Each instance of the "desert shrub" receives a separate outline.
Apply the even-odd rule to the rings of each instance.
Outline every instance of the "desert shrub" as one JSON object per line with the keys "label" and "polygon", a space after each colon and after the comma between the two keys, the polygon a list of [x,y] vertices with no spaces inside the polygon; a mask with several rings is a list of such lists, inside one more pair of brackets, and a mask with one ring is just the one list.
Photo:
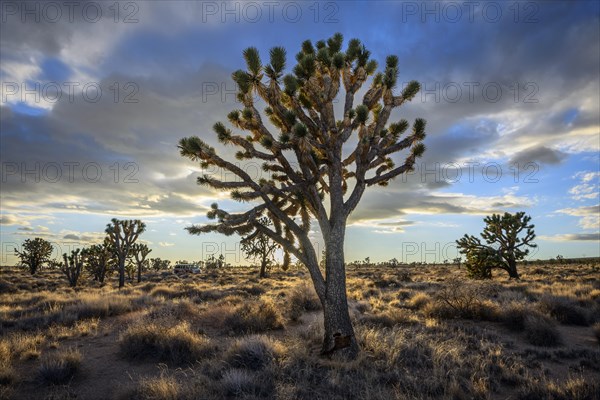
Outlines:
{"label": "desert shrub", "polygon": [[464,283],[457,280],[450,280],[439,288],[434,297],[434,301],[426,304],[423,309],[424,314],[429,317],[444,319],[457,318],[474,319],[493,320],[497,319],[499,311],[495,304],[486,299],[487,286],[477,283]]}
{"label": "desert shrub", "polygon": [[224,327],[235,333],[259,333],[271,330],[283,329],[282,317],[272,300],[268,299],[260,299],[259,301],[246,303],[236,307],[231,314],[227,315],[223,322]]}
{"label": "desert shrub", "polygon": [[258,296],[265,293],[266,291],[263,287],[255,284],[251,285],[250,285],[242,287],[239,289],[253,296]]}
{"label": "desert shrub", "polygon": [[510,302],[502,308],[500,318],[503,324],[509,329],[513,331],[523,331],[525,327],[525,321],[528,315],[529,315],[534,311],[525,304],[521,302]]}
{"label": "desert shrub", "polygon": [[587,380],[581,377],[571,377],[563,384],[562,391],[565,399],[574,400],[592,400],[600,398],[600,384],[596,381]]}
{"label": "desert shrub", "polygon": [[156,297],[163,297],[167,299],[171,299],[182,296],[181,291],[180,291],[173,287],[161,286],[156,286],[150,290],[150,295]]}
{"label": "desert shrub", "polygon": [[569,377],[562,385],[556,382],[546,380],[546,378],[538,380],[528,380],[526,385],[521,386],[518,391],[516,398],[520,400],[536,400],[541,399],[564,400],[595,400],[600,398],[600,385],[596,382],[579,377]]}
{"label": "desert shrub", "polygon": [[152,377],[154,378],[145,377],[141,379],[133,390],[126,393],[122,396],[122,400],[177,400],[181,398],[182,387],[181,386],[174,377],[161,375],[160,377]]}
{"label": "desert shrub", "polygon": [[10,344],[5,338],[0,341],[0,386],[4,385],[8,385],[13,382],[16,378],[16,374],[12,366],[12,358]]}
{"label": "desert shrub", "polygon": [[76,348],[67,350],[52,354],[43,359],[38,370],[38,376],[42,382],[55,385],[67,383],[71,381],[80,368],[82,357],[81,353]]}
{"label": "desert shrub", "polygon": [[293,321],[297,321],[305,311],[316,311],[322,308],[320,301],[313,287],[305,283],[301,283],[301,284],[293,288],[290,292],[286,300],[288,305],[287,313],[289,318]]}
{"label": "desert shrub", "polygon": [[525,317],[524,325],[524,329],[526,340],[531,344],[538,346],[551,347],[560,345],[562,341],[560,333],[552,322],[552,321],[539,315],[529,315]]}
{"label": "desert shrub", "polygon": [[360,317],[359,321],[364,325],[370,327],[386,327],[391,328],[398,324],[403,323],[408,323],[410,320],[408,316],[401,310],[389,310],[381,313],[375,314],[367,314]]}
{"label": "desert shrub", "polygon": [[194,321],[198,314],[198,306],[187,299],[183,299],[170,302],[166,302],[152,309],[146,316],[147,319],[152,320],[171,320],[175,323],[178,321]]}
{"label": "desert shrub", "polygon": [[401,282],[410,282],[411,280],[410,274],[406,271],[398,271],[395,276],[384,276],[374,280],[373,282],[376,288],[395,288],[401,286]]}
{"label": "desert shrub", "polygon": [[114,316],[124,314],[138,309],[143,305],[144,301],[135,302],[124,295],[102,295],[92,294],[82,296],[77,303],[65,306],[62,311],[61,320],[62,323],[73,323],[77,320],[84,319],[103,318],[109,316]]}
{"label": "desert shrub", "polygon": [[589,326],[589,318],[587,310],[579,306],[572,300],[566,297],[545,295],[539,301],[538,306],[541,311],[551,316],[561,323],[570,325]]}
{"label": "desert shrub", "polygon": [[431,296],[428,294],[423,292],[419,292],[410,298],[410,299],[408,303],[409,306],[416,309],[421,309],[426,305],[432,301]]}
{"label": "desert shrub", "polygon": [[39,333],[34,334],[22,333],[16,333],[11,335],[6,339],[13,359],[19,359],[23,360],[30,359],[34,359],[39,357],[41,353],[40,346],[45,340],[44,336]]}
{"label": "desert shrub", "polygon": [[174,326],[157,322],[144,323],[144,321],[129,327],[122,335],[120,339],[120,351],[127,359],[149,359],[167,362],[173,364],[184,364],[191,363],[214,354],[216,348],[208,338],[201,336],[192,331],[188,323],[181,323]]}
{"label": "desert shrub", "polygon": [[257,335],[242,338],[235,341],[227,351],[225,355],[225,361],[234,368],[243,368],[251,370],[259,370],[267,366],[283,353],[283,346],[279,343],[268,337]]}
{"label": "desert shrub", "polygon": [[224,391],[226,395],[235,397],[253,394],[261,390],[255,376],[250,372],[246,370],[236,369],[232,369],[224,372],[221,382]]}

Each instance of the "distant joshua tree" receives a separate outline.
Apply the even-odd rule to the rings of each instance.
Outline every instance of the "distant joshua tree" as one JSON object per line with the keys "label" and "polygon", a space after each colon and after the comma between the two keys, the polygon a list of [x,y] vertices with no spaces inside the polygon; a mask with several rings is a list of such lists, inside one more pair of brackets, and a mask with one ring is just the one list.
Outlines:
{"label": "distant joshua tree", "polygon": [[[260,261],[260,267],[259,278],[265,278],[266,276],[267,267],[273,263],[274,253],[280,246],[280,245],[260,230],[255,230],[255,231],[241,240],[241,248],[247,257]],[[262,218],[260,222],[267,226],[271,223],[267,218]],[[285,263],[289,265],[289,261]]]}
{"label": "distant joshua tree", "polygon": [[[484,219],[486,225],[481,235],[487,244],[482,243],[479,238],[465,234],[463,238],[456,241],[460,252],[466,256],[466,268],[471,277],[479,279],[486,279],[491,278],[491,271],[496,268],[506,270],[511,278],[519,279],[517,268],[517,262],[522,260],[530,253],[527,247],[536,248],[536,244],[531,243],[535,236],[533,224],[529,224],[531,217],[522,212],[518,212],[514,215],[508,212],[503,215],[495,214]],[[518,237],[523,231],[524,237]]]}
{"label": "distant joshua tree", "polygon": [[131,252],[136,264],[137,268],[137,282],[140,283],[141,281],[141,275],[143,269],[147,263],[146,259],[148,255],[152,250],[147,247],[147,245],[139,243],[134,243],[131,248]]}
{"label": "distant joshua tree", "polygon": [[22,251],[14,250],[15,254],[19,257],[21,264],[27,266],[31,274],[34,275],[42,265],[48,261],[53,249],[53,247],[51,243],[42,238],[35,238],[33,239],[26,239],[22,246]]}
{"label": "distant joshua tree", "polygon": [[152,258],[149,260],[150,268],[155,271],[165,270],[169,269],[171,262],[170,260],[164,260],[160,258]]}
{"label": "distant joshua tree", "polygon": [[106,231],[114,248],[118,263],[119,279],[119,288],[123,287],[125,283],[125,265],[133,245],[136,241],[141,233],[145,232],[146,226],[141,220],[119,220],[115,218],[107,226]]}
{"label": "distant joshua tree", "polygon": [[94,280],[100,283],[104,283],[105,278],[110,270],[112,264],[114,264],[114,250],[108,237],[106,237],[102,244],[96,244],[82,250],[81,255],[86,259],[85,267],[88,273],[92,275]]}
{"label": "distant joshua tree", "polygon": [[70,287],[76,287],[83,268],[84,261],[84,257],[81,253],[80,248],[75,250],[71,251],[71,255],[68,256],[66,252],[63,255],[63,262],[61,266],[61,270],[68,280]]}
{"label": "distant joshua tree", "polygon": [[[409,122],[405,120],[387,124],[392,111],[413,98],[420,89],[419,82],[411,81],[398,96],[393,93],[398,83],[399,59],[394,55],[387,56],[383,72],[377,73],[378,63],[370,58],[370,53],[358,39],[351,39],[346,50],[342,51],[343,37],[338,32],[333,37],[313,43],[309,39],[303,42],[292,72],[284,76],[286,65],[286,50],[280,46],[270,49],[270,64],[263,65],[256,47],[247,48],[243,53],[248,69],[235,71],[232,76],[238,87],[238,98],[244,109],[229,112],[228,119],[235,128],[249,132],[247,137],[233,132],[219,121],[213,128],[220,143],[238,147],[236,155],[239,160],[261,160],[264,171],[271,174],[268,179],[254,179],[235,163],[222,158],[214,149],[198,137],[190,137],[179,140],[181,155],[199,162],[203,168],[214,166],[231,172],[237,178],[226,182],[207,175],[198,178],[198,183],[212,188],[230,191],[232,199],[244,202],[255,202],[248,211],[231,214],[214,205],[207,215],[217,223],[186,228],[192,234],[215,232],[245,236],[258,230],[281,245],[288,265],[292,254],[306,266],[324,310],[324,339],[322,349],[324,355],[338,354],[353,359],[359,351],[348,309],[344,252],[344,240],[348,218],[359,203],[367,187],[375,185],[386,186],[395,177],[412,170],[416,159],[424,153],[425,121],[417,118],[410,133],[402,137],[409,128]],[[325,246],[326,264],[323,274],[319,267],[319,257],[309,236],[314,220],[318,223]],[[267,104],[264,113],[276,131],[266,124],[254,101],[255,93]],[[366,90],[360,102],[355,104],[355,97],[369,76],[373,76],[370,89]],[[337,120],[333,106],[339,95],[344,113]],[[405,150],[404,160],[397,167],[392,160],[392,156]],[[274,223],[272,228],[259,223],[265,215]],[[354,148],[345,154],[344,149]]]}

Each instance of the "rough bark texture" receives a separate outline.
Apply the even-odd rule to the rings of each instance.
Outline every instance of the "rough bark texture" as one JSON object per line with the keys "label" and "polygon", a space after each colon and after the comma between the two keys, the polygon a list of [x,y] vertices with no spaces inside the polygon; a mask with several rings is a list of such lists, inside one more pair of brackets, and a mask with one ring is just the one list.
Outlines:
{"label": "rough bark texture", "polygon": [[263,259],[261,263],[261,266],[259,276],[261,278],[265,278],[266,276],[266,274],[267,260]]}
{"label": "rough bark texture", "polygon": [[333,232],[327,243],[326,250],[326,289],[325,300],[322,305],[324,312],[324,339],[322,349],[322,354],[327,355],[334,353],[334,352],[347,358],[355,358],[359,351],[359,348],[355,336],[349,313],[346,290],[346,278],[344,260],[344,236],[343,229],[338,229],[338,232]]}

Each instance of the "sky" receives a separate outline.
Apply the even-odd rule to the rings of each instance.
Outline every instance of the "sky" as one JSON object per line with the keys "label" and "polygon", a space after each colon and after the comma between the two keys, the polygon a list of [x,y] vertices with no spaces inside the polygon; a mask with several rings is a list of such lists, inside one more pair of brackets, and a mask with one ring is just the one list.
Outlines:
{"label": "sky", "polygon": [[[302,40],[325,40],[340,31],[347,40],[358,37],[382,66],[390,53],[399,56],[399,82],[420,81],[422,89],[412,102],[394,110],[389,121],[427,119],[426,152],[412,173],[399,177],[387,187],[370,187],[348,222],[345,253],[347,260],[440,262],[457,256],[455,240],[466,234],[478,235],[484,227],[483,217],[495,213],[526,211],[535,225],[537,247],[527,258],[600,257],[599,235],[600,215],[600,11],[597,1],[476,1],[367,1],[133,2],[26,2],[4,1],[0,3],[0,152],[2,168],[0,206],[1,264],[15,264],[13,252],[26,238],[43,237],[54,244],[54,258],[75,248],[101,242],[110,219],[142,219],[148,226],[141,239],[153,249],[151,256],[177,260],[202,260],[214,253],[224,255],[231,264],[246,263],[239,249],[239,237],[214,234],[190,236],[184,227],[209,222],[204,215],[215,200],[224,209],[243,210],[247,205],[232,202],[226,194],[196,185],[196,177],[204,173],[226,178],[225,171],[203,169],[178,154],[178,140],[195,134],[229,156],[232,150],[219,146],[211,126],[239,107],[230,73],[244,67],[242,51],[255,45],[265,61],[272,46],[287,48],[287,71],[291,71]],[[239,166],[258,177],[261,172],[257,163],[245,162]],[[311,236],[318,253],[324,248],[316,230]]]}

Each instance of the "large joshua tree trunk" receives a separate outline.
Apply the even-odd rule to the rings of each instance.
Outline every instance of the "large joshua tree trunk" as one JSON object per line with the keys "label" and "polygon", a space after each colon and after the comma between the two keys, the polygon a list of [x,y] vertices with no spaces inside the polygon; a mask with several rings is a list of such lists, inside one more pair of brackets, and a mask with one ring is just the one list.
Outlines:
{"label": "large joshua tree trunk", "polygon": [[348,310],[348,300],[346,294],[346,273],[344,263],[344,239],[343,235],[332,237],[328,244],[325,252],[326,256],[327,272],[325,298],[323,304],[323,322],[325,333],[323,340],[322,354],[330,354],[335,352],[348,358],[353,358],[358,354],[359,349],[350,318],[350,314]]}
{"label": "large joshua tree trunk", "polygon": [[349,313],[346,290],[346,278],[344,260],[344,248],[345,224],[339,224],[339,226],[333,229],[326,245],[326,290],[322,304],[324,312],[324,338],[322,350],[322,354],[330,354],[334,352],[348,358],[353,358],[360,352],[355,336]]}
{"label": "large joshua tree trunk", "polygon": [[125,286],[125,260],[123,259],[124,260],[119,260],[119,288],[121,288]]}
{"label": "large joshua tree trunk", "polygon": [[517,264],[515,259],[511,257],[510,256],[507,260],[507,269],[506,269],[509,274],[510,279],[520,279],[520,277],[517,270]]}
{"label": "large joshua tree trunk", "polygon": [[266,273],[267,261],[264,257],[261,262],[261,266],[259,276],[260,278],[264,278],[266,277]]}

